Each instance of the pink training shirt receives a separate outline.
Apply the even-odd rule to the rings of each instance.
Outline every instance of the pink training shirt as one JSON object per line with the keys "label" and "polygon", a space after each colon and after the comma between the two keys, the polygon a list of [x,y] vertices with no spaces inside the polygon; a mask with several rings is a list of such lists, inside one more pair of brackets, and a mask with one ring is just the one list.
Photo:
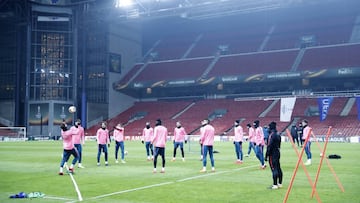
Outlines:
{"label": "pink training shirt", "polygon": [[249,133],[249,138],[248,136],[249,142],[255,142],[255,131],[253,127],[251,127],[247,130],[249,130],[248,135]]}
{"label": "pink training shirt", "polygon": [[105,129],[99,128],[96,134],[97,139],[97,143],[100,144],[106,144],[110,142],[109,137],[109,133],[107,129],[103,130]]}
{"label": "pink training shirt", "polygon": [[185,138],[187,134],[184,128],[182,127],[179,128],[175,127],[174,132],[174,141],[177,142],[184,142]]}
{"label": "pink training shirt", "polygon": [[152,140],[153,135],[154,131],[154,130],[151,126],[149,129],[145,128],[144,128],[142,133],[143,139],[145,142],[151,142]]}
{"label": "pink training shirt", "polygon": [[234,128],[234,141],[237,142],[242,142],[243,140],[243,129],[240,125]]}
{"label": "pink training shirt", "polygon": [[84,144],[85,138],[84,132],[84,128],[80,126],[77,127],[73,126],[69,129],[72,130],[74,132],[73,139],[74,144]]}
{"label": "pink training shirt", "polygon": [[[305,140],[306,140],[308,136],[312,137],[310,135],[312,134],[309,134],[310,130],[312,130],[312,128],[308,126],[306,126],[303,130],[303,134],[302,139]],[[310,142],[310,137],[309,140]]]}
{"label": "pink training shirt", "polygon": [[200,131],[200,143],[206,146],[213,146],[214,141],[215,131],[214,127],[209,124],[203,126]]}
{"label": "pink training shirt", "polygon": [[165,148],[167,136],[168,135],[168,131],[166,127],[159,125],[154,128],[154,134],[152,140],[153,145],[156,147],[160,147]]}
{"label": "pink training shirt", "polygon": [[264,136],[264,135],[262,127],[259,127],[255,129],[255,141],[256,145],[265,145]]}
{"label": "pink training shirt", "polygon": [[66,150],[72,150],[74,148],[73,137],[74,132],[70,129],[66,131],[61,130],[61,134],[63,141],[63,148]]}
{"label": "pink training shirt", "polygon": [[117,129],[119,128],[115,128],[113,133],[114,139],[115,141],[119,142],[124,141],[124,129],[122,126],[121,128]]}

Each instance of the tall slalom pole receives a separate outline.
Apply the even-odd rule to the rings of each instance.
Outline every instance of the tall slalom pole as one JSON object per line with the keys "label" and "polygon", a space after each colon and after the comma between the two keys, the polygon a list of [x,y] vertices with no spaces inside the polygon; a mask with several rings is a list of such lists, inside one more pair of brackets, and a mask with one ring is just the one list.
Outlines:
{"label": "tall slalom pole", "polygon": [[[296,147],[294,142],[293,141],[290,131],[287,129],[286,130],[287,135],[291,142],[292,146],[295,151],[297,155],[300,160],[303,158],[301,157],[300,157],[299,153]],[[302,161],[300,162],[303,169],[306,175],[308,180],[311,187],[313,188],[313,183],[311,178],[303,162]],[[314,192],[316,196],[316,199],[319,201],[317,202],[321,202],[321,200],[318,193],[315,188]]]}
{"label": "tall slalom pole", "polygon": [[309,131],[309,133],[307,137],[303,146],[300,154],[295,168],[293,174],[291,178],[290,183],[288,187],[287,191],[284,198],[283,203],[286,203],[287,201],[292,188],[293,183],[295,179],[297,172],[299,166],[301,161],[302,161],[302,157],[304,153],[305,147],[309,140],[312,130],[311,128]]}

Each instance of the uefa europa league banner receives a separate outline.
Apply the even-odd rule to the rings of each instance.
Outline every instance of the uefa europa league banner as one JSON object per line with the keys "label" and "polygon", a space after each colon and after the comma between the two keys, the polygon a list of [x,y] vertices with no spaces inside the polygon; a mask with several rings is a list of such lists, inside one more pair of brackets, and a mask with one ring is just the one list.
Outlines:
{"label": "uefa europa league banner", "polygon": [[331,105],[333,100],[333,97],[325,97],[321,98],[318,98],[319,113],[320,117],[320,121],[324,121],[326,118]]}
{"label": "uefa europa league banner", "polygon": [[358,120],[360,120],[360,96],[357,96],[356,98],[357,108],[358,116]]}

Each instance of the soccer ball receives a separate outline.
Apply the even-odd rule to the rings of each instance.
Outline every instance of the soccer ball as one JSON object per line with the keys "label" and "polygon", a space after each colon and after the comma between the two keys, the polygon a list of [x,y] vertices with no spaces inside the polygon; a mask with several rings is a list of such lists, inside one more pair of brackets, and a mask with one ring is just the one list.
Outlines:
{"label": "soccer ball", "polygon": [[75,113],[76,111],[76,107],[74,106],[70,106],[68,109],[69,112],[71,113]]}
{"label": "soccer ball", "polygon": [[128,151],[124,151],[124,154],[127,155],[128,153]]}

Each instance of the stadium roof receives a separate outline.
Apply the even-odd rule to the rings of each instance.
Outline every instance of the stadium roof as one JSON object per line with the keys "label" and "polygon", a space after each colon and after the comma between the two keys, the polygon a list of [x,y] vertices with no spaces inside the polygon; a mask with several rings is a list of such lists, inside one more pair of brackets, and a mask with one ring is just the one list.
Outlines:
{"label": "stadium roof", "polygon": [[333,2],[337,0],[115,0],[115,6],[119,9],[119,13],[118,17],[125,19],[142,18],[159,18],[173,16],[179,16],[177,17],[196,20],[226,16],[244,13],[249,13],[297,6],[301,5],[322,3],[327,2]]}

